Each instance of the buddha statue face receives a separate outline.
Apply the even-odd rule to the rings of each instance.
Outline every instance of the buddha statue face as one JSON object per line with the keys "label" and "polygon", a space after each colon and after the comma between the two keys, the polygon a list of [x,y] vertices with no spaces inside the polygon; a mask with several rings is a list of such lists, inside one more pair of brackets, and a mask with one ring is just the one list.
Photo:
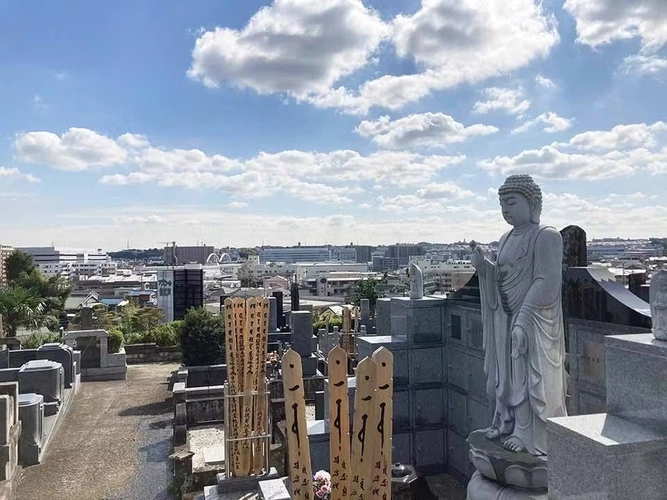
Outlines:
{"label": "buddha statue face", "polygon": [[515,227],[521,227],[531,223],[539,224],[542,205],[542,195],[539,187],[529,175],[510,175],[499,189],[499,198],[503,216],[507,223]]}
{"label": "buddha statue face", "polygon": [[521,227],[531,222],[532,218],[532,208],[526,197],[519,193],[508,193],[500,197],[500,201],[503,217],[508,224],[517,227]]}

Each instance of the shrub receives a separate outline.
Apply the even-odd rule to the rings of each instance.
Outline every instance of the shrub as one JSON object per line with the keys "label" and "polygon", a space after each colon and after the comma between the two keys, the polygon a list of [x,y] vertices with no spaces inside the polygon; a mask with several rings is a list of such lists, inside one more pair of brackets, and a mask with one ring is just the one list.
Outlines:
{"label": "shrub", "polygon": [[124,336],[124,344],[156,343],[159,346],[174,346],[179,345],[180,339],[180,332],[182,328],[183,321],[175,321],[168,323],[159,325],[150,331],[129,333]]}
{"label": "shrub", "polygon": [[130,333],[124,336],[124,344],[126,345],[139,344],[145,343],[143,335],[136,333]]}
{"label": "shrub", "polygon": [[341,327],[343,323],[342,318],[343,317],[335,315],[330,318],[329,324],[329,328],[330,332],[332,332],[334,326]]}
{"label": "shrub", "polygon": [[160,325],[152,332],[153,341],[159,346],[174,346],[179,344],[181,331],[183,327],[183,321],[175,321]]}
{"label": "shrub", "polygon": [[180,333],[180,342],[183,355],[183,363],[187,366],[207,365],[223,363],[225,346],[224,323],[222,318],[202,308],[192,308],[185,315]]}
{"label": "shrub", "polygon": [[62,340],[59,333],[41,333],[37,332],[30,335],[26,337],[21,340],[21,344],[22,348],[27,349],[35,349],[46,343],[61,342]]}
{"label": "shrub", "polygon": [[122,345],[123,345],[124,339],[123,333],[119,330],[115,329],[111,329],[107,332],[109,333],[108,340],[108,353],[118,353]]}
{"label": "shrub", "polygon": [[[342,327],[342,316],[332,315],[329,319],[329,333],[333,332],[333,327],[335,326]],[[326,329],[327,325],[327,321],[320,319],[313,323],[313,334],[317,335],[319,329]]]}

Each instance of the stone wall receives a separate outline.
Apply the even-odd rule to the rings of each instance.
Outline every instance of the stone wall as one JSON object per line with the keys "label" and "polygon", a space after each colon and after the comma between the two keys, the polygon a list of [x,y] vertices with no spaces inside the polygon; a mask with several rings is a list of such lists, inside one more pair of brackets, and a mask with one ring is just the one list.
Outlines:
{"label": "stone wall", "polygon": [[[491,416],[485,390],[486,380],[483,370],[482,327],[480,306],[461,301],[427,298],[419,300],[392,299],[389,307],[378,307],[378,325],[382,326],[379,336],[368,336],[359,339],[359,360],[369,355],[382,345],[394,354],[394,406],[393,461],[413,464],[424,473],[448,468],[463,478],[469,477],[472,471],[467,452],[466,437],[472,430],[488,426]],[[386,322],[385,314],[390,314],[390,320]],[[389,331],[391,335],[383,334],[382,330]]]}
{"label": "stone wall", "polygon": [[181,352],[179,346],[159,346],[154,343],[144,343],[142,344],[128,344],[124,346],[126,354],[127,364],[155,363],[166,362],[180,362],[182,358]]}
{"label": "stone wall", "polygon": [[606,377],[605,354],[605,337],[612,335],[637,334],[651,332],[648,329],[623,325],[570,318],[568,322],[569,326],[569,360],[568,415],[580,415],[606,412]]}

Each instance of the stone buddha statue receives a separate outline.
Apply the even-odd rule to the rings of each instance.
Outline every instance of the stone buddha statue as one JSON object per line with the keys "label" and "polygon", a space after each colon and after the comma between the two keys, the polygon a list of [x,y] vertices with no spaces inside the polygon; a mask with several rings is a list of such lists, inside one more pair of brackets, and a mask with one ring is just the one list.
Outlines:
{"label": "stone buddha statue", "polygon": [[487,376],[487,392],[495,403],[494,416],[490,428],[486,429],[486,438],[493,441],[498,440],[506,450],[541,455],[547,455],[546,419],[554,417],[566,416],[566,384],[564,332],[561,300],[562,270],[562,241],[560,233],[553,227],[539,225],[543,197],[539,187],[529,175],[510,175],[498,191],[503,217],[513,228],[500,238],[496,262],[491,262],[475,242],[470,243],[473,250],[473,265],[478,272],[482,307],[483,339],[485,352],[484,369]]}

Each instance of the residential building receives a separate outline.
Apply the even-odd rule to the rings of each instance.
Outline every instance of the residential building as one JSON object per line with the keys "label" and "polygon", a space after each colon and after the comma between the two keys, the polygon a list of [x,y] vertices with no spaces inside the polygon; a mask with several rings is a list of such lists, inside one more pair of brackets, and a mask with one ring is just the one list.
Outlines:
{"label": "residential building", "polygon": [[399,258],[394,258],[388,257],[375,255],[372,259],[372,267],[373,271],[378,272],[382,272],[391,271],[395,270],[399,268]]}
{"label": "residential building", "polygon": [[281,262],[289,264],[294,263],[332,261],[357,262],[357,255],[355,247],[351,246],[303,246],[299,245],[292,247],[261,247],[259,257],[262,263],[274,262]]}
{"label": "residential building", "polygon": [[447,291],[456,290],[464,286],[474,274],[475,270],[470,261],[464,260],[458,260],[442,261],[434,259],[414,258],[410,262],[417,265],[422,271],[425,286],[433,285],[442,291]]}
{"label": "residential building", "polygon": [[6,260],[11,254],[14,250],[13,246],[8,245],[0,244],[0,287],[6,286],[7,282]]}
{"label": "residential building", "polygon": [[421,256],[425,254],[423,247],[419,245],[413,244],[397,243],[388,247],[386,258],[387,257],[391,259],[396,259],[398,263],[398,267],[404,267],[408,265],[411,257],[417,256]]}
{"label": "residential building", "polygon": [[372,257],[373,247],[368,245],[355,245],[356,257],[356,262],[361,263],[368,263],[372,262]]}
{"label": "residential building", "polygon": [[316,277],[307,278],[303,282],[306,291],[310,296],[330,297],[343,296],[347,295],[351,287],[359,281],[366,279],[373,278],[380,279],[382,276],[376,273],[370,272],[330,272],[321,274]]}
{"label": "residential building", "polygon": [[194,264],[205,264],[210,256],[215,253],[215,248],[212,246],[202,245],[195,246],[164,246],[164,263],[171,266],[175,265]]}
{"label": "residential building", "polygon": [[31,255],[34,262],[42,274],[46,276],[61,276],[69,279],[74,276],[91,276],[96,275],[100,276],[114,273],[116,269],[116,265],[107,254],[100,249],[93,251],[88,251],[57,249],[56,247],[22,247],[17,249],[25,252]]}
{"label": "residential building", "polygon": [[269,278],[276,276],[281,276],[289,279],[293,278],[300,282],[325,274],[333,272],[368,272],[368,263],[363,263],[334,261],[312,262],[289,263],[281,262],[260,262],[259,256],[250,256],[246,262],[238,269],[238,279],[245,279],[250,278],[259,283]]}

